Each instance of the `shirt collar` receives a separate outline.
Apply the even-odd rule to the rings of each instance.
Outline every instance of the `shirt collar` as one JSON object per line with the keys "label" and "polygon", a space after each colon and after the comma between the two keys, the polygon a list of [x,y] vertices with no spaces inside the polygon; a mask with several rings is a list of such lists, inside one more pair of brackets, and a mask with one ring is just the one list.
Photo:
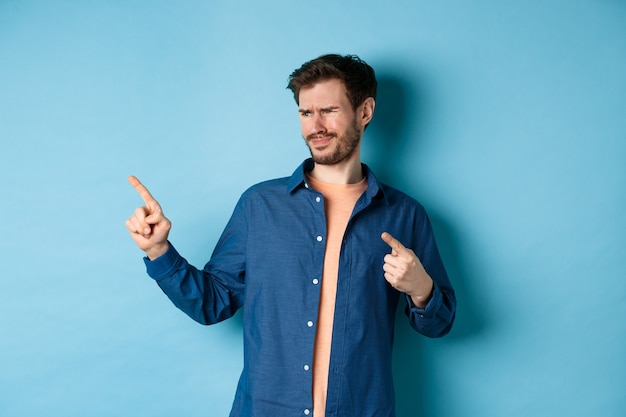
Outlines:
{"label": "shirt collar", "polygon": [[[306,173],[312,171],[314,164],[312,159],[308,158],[295,170],[289,179],[288,184],[288,192],[292,193],[301,187],[310,188],[306,180]],[[367,201],[369,202],[380,193],[382,197],[385,197],[383,188],[377,179],[374,174],[366,164],[362,164],[364,175],[367,177],[368,185],[366,192]]]}

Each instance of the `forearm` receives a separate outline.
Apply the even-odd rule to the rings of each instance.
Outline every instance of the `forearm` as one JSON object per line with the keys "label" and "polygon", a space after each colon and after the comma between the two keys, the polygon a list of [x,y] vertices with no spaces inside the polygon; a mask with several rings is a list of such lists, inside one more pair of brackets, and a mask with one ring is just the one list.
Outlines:
{"label": "forearm", "polygon": [[184,312],[190,317],[201,324],[213,324],[231,317],[240,306],[239,299],[233,294],[238,294],[236,289],[218,284],[217,279],[205,270],[200,270],[187,262],[176,250],[173,246],[169,245],[167,251],[153,260],[146,258],[145,261],[148,273],[157,283],[174,305]]}

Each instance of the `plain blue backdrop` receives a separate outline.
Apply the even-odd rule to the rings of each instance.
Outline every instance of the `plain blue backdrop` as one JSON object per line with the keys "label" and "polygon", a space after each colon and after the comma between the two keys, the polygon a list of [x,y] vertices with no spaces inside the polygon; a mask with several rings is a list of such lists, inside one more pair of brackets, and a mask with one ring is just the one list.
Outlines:
{"label": "plain blue backdrop", "polygon": [[356,53],[375,67],[381,84],[376,115],[364,138],[364,158],[381,178],[422,201],[432,218],[440,248],[459,296],[458,320],[450,336],[432,341],[412,332],[404,319],[398,321],[395,357],[399,417],[623,416],[626,411],[626,197],[626,2],[617,0],[351,1],[60,1],[0,0],[0,416],[90,417],[227,416],[242,363],[240,318],[210,327],[199,326],[175,309],[145,274],[140,252],[125,232],[124,221],[141,202],[125,178],[136,174],[160,201],[174,225],[171,239],[192,264],[204,265],[241,192],[256,181],[288,175],[309,154],[300,136],[296,108],[286,84],[288,75],[305,61],[327,52]]}

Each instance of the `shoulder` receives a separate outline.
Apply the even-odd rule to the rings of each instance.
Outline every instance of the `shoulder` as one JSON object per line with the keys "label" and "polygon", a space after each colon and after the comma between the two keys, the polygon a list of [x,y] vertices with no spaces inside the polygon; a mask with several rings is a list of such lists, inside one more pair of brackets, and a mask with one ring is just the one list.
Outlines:
{"label": "shoulder", "polygon": [[380,181],[369,167],[365,164],[363,164],[364,171],[368,178],[369,187],[368,191],[369,197],[375,200],[379,200],[387,210],[401,210],[406,213],[407,209],[415,212],[424,213],[425,211],[421,203],[408,194],[390,185]]}
{"label": "shoulder", "polygon": [[380,182],[379,186],[386,201],[390,206],[399,208],[412,209],[418,212],[426,212],[423,206],[417,199],[398,189],[389,185]]}
{"label": "shoulder", "polygon": [[254,184],[248,188],[241,194],[238,205],[250,207],[260,203],[264,203],[284,201],[288,194],[288,177],[267,180]]}
{"label": "shoulder", "polygon": [[282,192],[286,194],[289,177],[283,177],[281,178],[276,178],[263,181],[255,184],[251,186],[243,192],[242,197],[246,197],[249,198],[257,196],[262,195],[269,192]]}

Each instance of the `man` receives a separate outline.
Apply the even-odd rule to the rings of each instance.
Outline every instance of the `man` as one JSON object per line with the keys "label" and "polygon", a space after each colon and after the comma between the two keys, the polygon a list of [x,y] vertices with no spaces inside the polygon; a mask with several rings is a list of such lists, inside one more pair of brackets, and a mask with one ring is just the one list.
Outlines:
{"label": "man", "polygon": [[243,193],[208,263],[201,271],[188,264],[167,240],[171,224],[150,192],[134,177],[128,178],[145,202],[125,223],[133,238],[146,255],[147,270],[176,306],[202,324],[212,324],[230,317],[243,307],[244,364],[231,413],[231,417],[331,416],[390,417],[395,415],[391,359],[395,312],[399,298],[405,299],[410,326],[427,337],[440,337],[449,332],[455,316],[456,299],[437,249],[430,224],[423,207],[409,196],[379,182],[360,158],[361,138],[374,113],[377,82],[372,68],[356,56],[325,55],[304,64],[290,75],[289,86],[298,105],[302,135],[312,155],[291,176],[259,183]]}

